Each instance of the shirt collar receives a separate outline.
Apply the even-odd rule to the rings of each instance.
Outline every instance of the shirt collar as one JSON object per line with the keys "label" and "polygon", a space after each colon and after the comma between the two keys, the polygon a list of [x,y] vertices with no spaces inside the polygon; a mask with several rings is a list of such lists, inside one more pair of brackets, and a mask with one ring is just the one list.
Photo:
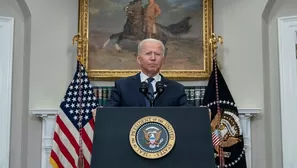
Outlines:
{"label": "shirt collar", "polygon": [[[150,78],[142,72],[140,74],[140,78],[141,82],[145,82],[143,81],[147,80],[147,78]],[[161,81],[161,77],[159,73],[152,78],[154,78],[156,82]]]}

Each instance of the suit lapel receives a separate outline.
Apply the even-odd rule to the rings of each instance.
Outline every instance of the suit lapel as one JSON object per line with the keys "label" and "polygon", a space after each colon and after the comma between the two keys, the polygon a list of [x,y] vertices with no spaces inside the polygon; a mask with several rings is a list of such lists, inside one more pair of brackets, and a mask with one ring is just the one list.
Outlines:
{"label": "suit lapel", "polygon": [[136,91],[135,95],[137,96],[134,98],[133,98],[138,105],[141,106],[146,106],[145,103],[145,99],[144,95],[139,92],[138,88],[141,86],[140,73],[139,73],[134,76],[132,78],[131,90],[135,90],[135,88],[137,88]]}

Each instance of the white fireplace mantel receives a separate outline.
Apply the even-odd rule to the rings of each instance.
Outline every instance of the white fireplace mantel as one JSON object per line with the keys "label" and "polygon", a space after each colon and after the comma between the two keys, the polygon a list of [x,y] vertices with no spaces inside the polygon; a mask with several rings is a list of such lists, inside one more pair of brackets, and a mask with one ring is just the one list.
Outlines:
{"label": "white fireplace mantel", "polygon": [[[56,109],[33,109],[35,110],[31,110],[31,114],[42,119],[42,163],[41,168],[49,168],[51,167],[48,161],[49,159],[51,149],[54,130],[55,126],[56,116],[60,110]],[[242,129],[243,129],[244,140],[245,144],[246,158],[248,166],[248,168],[251,168],[251,117],[255,116],[261,112],[261,109],[257,108],[239,108],[238,110]]]}

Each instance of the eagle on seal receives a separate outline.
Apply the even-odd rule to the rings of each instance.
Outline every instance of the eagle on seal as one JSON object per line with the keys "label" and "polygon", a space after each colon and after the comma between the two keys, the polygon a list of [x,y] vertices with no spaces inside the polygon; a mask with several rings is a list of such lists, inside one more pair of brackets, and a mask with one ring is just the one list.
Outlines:
{"label": "eagle on seal", "polygon": [[[211,131],[213,132],[217,129],[220,133],[222,138],[221,147],[229,147],[234,145],[241,141],[241,138],[238,136],[242,135],[242,131],[239,124],[239,118],[231,112],[227,111],[224,111],[221,118],[221,114],[217,113],[214,118],[211,122]],[[218,152],[219,150],[219,145],[215,146],[215,150]]]}
{"label": "eagle on seal", "polygon": [[144,131],[143,131],[145,138],[147,142],[146,143],[147,145],[151,144],[149,145],[159,145],[159,142],[158,142],[161,136],[162,131],[159,131],[155,133],[151,133]]}

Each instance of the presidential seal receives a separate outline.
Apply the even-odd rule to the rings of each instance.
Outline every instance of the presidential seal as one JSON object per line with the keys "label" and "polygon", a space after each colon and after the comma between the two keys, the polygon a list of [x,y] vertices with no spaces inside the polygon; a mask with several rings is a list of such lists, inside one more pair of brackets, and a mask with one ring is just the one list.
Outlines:
{"label": "presidential seal", "polygon": [[210,109],[213,109],[214,113],[213,118],[211,122],[211,128],[213,141],[213,145],[215,150],[214,156],[216,160],[217,168],[219,168],[220,158],[220,148],[222,148],[222,155],[221,155],[224,159],[224,167],[229,168],[227,167],[232,167],[236,165],[245,165],[245,158],[244,143],[243,132],[241,127],[240,120],[237,108],[234,102],[224,100],[224,101],[220,100],[219,102],[221,107],[219,114],[214,107],[217,107],[217,102],[212,102],[207,105]]}
{"label": "presidential seal", "polygon": [[163,118],[156,116],[148,116],[140,119],[133,125],[130,131],[129,138],[131,147],[136,153],[142,157],[149,159],[155,159],[163,157],[169,153],[173,148],[175,143],[175,138],[176,140],[174,128],[172,126],[168,121]]}

